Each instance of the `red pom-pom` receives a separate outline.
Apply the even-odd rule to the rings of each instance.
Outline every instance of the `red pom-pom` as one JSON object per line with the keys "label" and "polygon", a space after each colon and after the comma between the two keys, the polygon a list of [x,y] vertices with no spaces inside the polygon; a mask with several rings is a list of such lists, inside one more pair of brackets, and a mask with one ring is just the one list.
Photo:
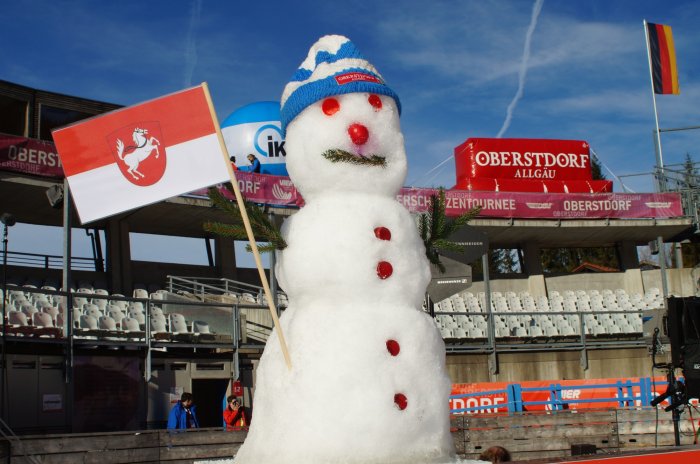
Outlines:
{"label": "red pom-pom", "polygon": [[392,356],[396,356],[399,354],[400,350],[400,346],[398,342],[396,340],[390,339],[391,340],[387,340],[386,345],[387,349]]}
{"label": "red pom-pom", "polygon": [[405,395],[401,393],[398,393],[394,395],[394,401],[397,407],[401,410],[405,410],[407,406],[407,399]]}
{"label": "red pom-pom", "polygon": [[323,111],[326,115],[330,116],[334,114],[339,111],[340,107],[338,100],[334,98],[328,98],[323,101],[322,106]]}
{"label": "red pom-pom", "polygon": [[391,240],[391,233],[389,229],[385,227],[378,227],[374,229],[374,233],[377,238],[381,240]]}
{"label": "red pom-pom", "polygon": [[348,128],[348,133],[353,143],[357,145],[362,145],[367,142],[369,137],[369,133],[368,129],[364,125],[357,123],[352,123]]}
{"label": "red pom-pom", "polygon": [[368,97],[368,101],[375,109],[377,111],[381,109],[383,104],[382,103],[381,99],[378,95],[374,94],[372,94]]}
{"label": "red pom-pom", "polygon": [[378,275],[380,279],[385,279],[392,275],[393,271],[393,267],[390,263],[385,261],[382,261],[378,263],[377,268],[377,275]]}

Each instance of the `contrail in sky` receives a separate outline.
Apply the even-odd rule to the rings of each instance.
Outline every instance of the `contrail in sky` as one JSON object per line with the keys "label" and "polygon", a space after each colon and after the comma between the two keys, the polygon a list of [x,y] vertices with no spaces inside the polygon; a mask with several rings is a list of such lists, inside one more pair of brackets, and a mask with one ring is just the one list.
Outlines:
{"label": "contrail in sky", "polygon": [[192,84],[192,77],[197,61],[196,38],[196,31],[199,24],[202,2],[201,0],[194,0],[191,6],[191,12],[189,28],[186,39],[184,56],[185,60],[184,87],[190,87]]}
{"label": "contrail in sky", "polygon": [[509,127],[512,119],[513,112],[519,101],[522,98],[527,71],[528,63],[530,56],[530,51],[531,39],[535,29],[539,15],[543,5],[543,0],[536,0],[532,12],[530,24],[526,33],[523,55],[519,75],[519,80],[517,92],[507,108],[506,118],[501,129],[498,133],[497,138],[501,138]]}

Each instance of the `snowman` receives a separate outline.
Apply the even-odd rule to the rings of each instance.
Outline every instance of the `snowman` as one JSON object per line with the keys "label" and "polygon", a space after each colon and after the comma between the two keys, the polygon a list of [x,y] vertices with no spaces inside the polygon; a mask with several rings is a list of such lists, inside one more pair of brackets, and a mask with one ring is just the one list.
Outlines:
{"label": "snowman", "polygon": [[257,368],[254,415],[249,433],[233,462],[240,464],[293,463],[433,463],[454,461],[455,455],[450,430],[448,399],[451,383],[445,369],[445,346],[431,318],[420,309],[431,270],[413,218],[395,198],[406,176],[407,166],[399,118],[401,108],[398,96],[345,36],[325,36],[312,46],[307,57],[284,90],[281,102],[282,125],[286,132],[287,167],[291,179],[305,200],[305,207],[286,220],[281,230],[288,246],[279,253],[276,271],[280,285],[288,295],[289,305],[279,320],[291,355],[291,370],[286,366],[276,332],[271,335]]}

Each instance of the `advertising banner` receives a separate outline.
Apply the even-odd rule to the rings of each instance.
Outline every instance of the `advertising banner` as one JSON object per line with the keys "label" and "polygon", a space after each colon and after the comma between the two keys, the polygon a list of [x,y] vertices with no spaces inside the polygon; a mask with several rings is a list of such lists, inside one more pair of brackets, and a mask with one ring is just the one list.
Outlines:
{"label": "advertising banner", "polygon": [[[666,218],[679,217],[683,215],[680,195],[675,193],[576,193],[548,193],[448,190],[446,194],[446,212],[448,216],[456,216],[476,207],[482,207],[479,217],[560,219],[639,218]],[[12,136],[0,135],[0,169],[51,177],[62,178],[63,172],[55,147],[52,143]],[[305,203],[289,178],[284,176],[264,175],[237,171],[237,179],[242,193],[249,201],[276,206],[298,207]],[[428,210],[431,195],[436,193],[437,189],[403,188],[395,198],[414,214]],[[206,196],[206,189],[199,189],[189,194],[196,196]],[[575,181],[587,184],[591,181]]]}
{"label": "advertising banner", "polygon": [[0,170],[12,171],[26,174],[63,179],[63,171],[60,159],[53,143],[39,140],[16,136],[0,134]]}
{"label": "advertising banner", "polygon": [[575,140],[490,138],[470,138],[455,149],[455,158],[457,178],[545,179],[568,180],[591,180],[590,148],[587,142]]}
{"label": "advertising banner", "polygon": [[[650,383],[651,387],[650,391],[646,391],[641,386],[650,379],[628,378],[583,379],[552,381],[529,381],[513,384],[503,382],[464,384],[453,384],[450,402],[450,410],[475,409],[465,413],[470,414],[505,413],[509,411],[509,402],[512,410],[517,410],[512,403],[519,402],[521,411],[545,411],[557,408],[574,410],[585,409],[618,408],[621,399],[636,398],[625,403],[630,406],[642,406],[641,394],[649,395],[645,403],[664,392],[666,385],[666,377],[654,377]],[[660,403],[660,408],[668,405],[668,401]]]}
{"label": "advertising banner", "polygon": [[464,190],[482,190],[520,192],[565,193],[581,192],[594,193],[612,191],[612,182],[605,180],[593,180],[592,174],[590,148],[587,142],[579,140],[475,138],[470,138],[454,149],[456,172],[456,188]]}
{"label": "advertising banner", "polygon": [[[621,194],[610,193],[602,194],[549,194],[506,192],[474,192],[449,189],[446,193],[446,215],[457,216],[476,207],[481,207],[480,217],[517,218],[567,219],[636,218],[664,218],[679,217],[683,215],[680,195],[675,193]],[[239,172],[237,176],[240,190],[247,199],[254,202],[278,206],[303,206],[304,201],[288,177],[270,176]],[[436,194],[437,189],[403,188],[396,197],[397,201],[402,204],[412,213],[419,213],[428,211],[431,195]],[[206,196],[206,188],[190,193],[196,196]]]}
{"label": "advertising banner", "polygon": [[[479,217],[563,219],[630,218],[661,218],[678,217],[683,215],[680,195],[675,193],[645,194],[616,194],[612,193],[596,194],[549,194],[506,192],[474,192],[455,190],[446,191],[446,215],[456,216],[476,207],[482,207]],[[436,191],[429,189],[403,189],[396,199],[413,212],[427,212],[430,196]]]}

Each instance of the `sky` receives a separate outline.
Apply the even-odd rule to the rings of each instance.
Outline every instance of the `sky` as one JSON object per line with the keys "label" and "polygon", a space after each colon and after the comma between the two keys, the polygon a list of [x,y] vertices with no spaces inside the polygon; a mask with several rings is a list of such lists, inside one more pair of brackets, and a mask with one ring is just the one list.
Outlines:
{"label": "sky", "polygon": [[[40,89],[124,105],[141,102],[207,81],[220,121],[241,106],[257,101],[278,100],[284,87],[315,41],[326,33],[348,36],[400,97],[403,111],[401,120],[409,166],[406,186],[451,188],[455,183],[453,149],[469,137],[509,137],[587,140],[603,165],[608,180],[619,176],[627,189],[641,193],[655,190],[650,173],[656,164],[653,136],[655,125],[643,20],[673,27],[681,94],[656,96],[660,129],[700,126],[700,1],[567,1],[541,0],[387,1],[383,0],[264,2],[193,0],[96,2],[92,1],[11,1],[3,2],[3,25],[0,32],[0,79]],[[671,169],[688,155],[700,161],[700,129],[662,133],[663,163]],[[623,187],[616,179],[613,190],[623,192]]]}

